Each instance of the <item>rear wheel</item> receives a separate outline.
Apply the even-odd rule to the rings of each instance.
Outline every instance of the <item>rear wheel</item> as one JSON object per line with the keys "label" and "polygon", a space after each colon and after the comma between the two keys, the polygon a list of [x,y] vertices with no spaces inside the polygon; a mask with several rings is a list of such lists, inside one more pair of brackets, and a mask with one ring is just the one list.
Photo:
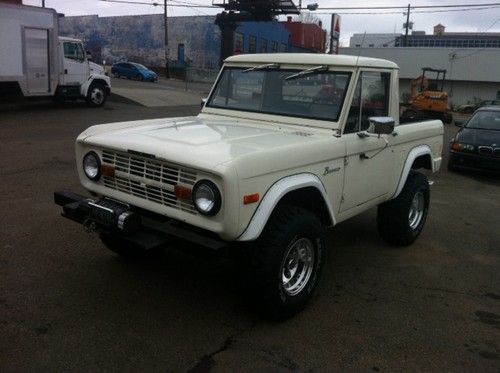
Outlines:
{"label": "rear wheel", "polygon": [[291,206],[281,206],[274,212],[259,239],[251,244],[245,250],[246,281],[245,285],[250,291],[253,303],[264,316],[274,319],[285,319],[295,314],[305,306],[312,296],[318,284],[325,254],[325,231],[319,219],[309,211]]}
{"label": "rear wheel", "polygon": [[397,198],[384,203],[378,206],[378,214],[377,218],[378,226],[378,230],[381,237],[390,244],[404,246],[409,245],[414,242],[419,235],[424,227],[429,207],[430,192],[427,178],[422,174],[411,170],[403,189]]}
{"label": "rear wheel", "polygon": [[104,85],[101,83],[92,83],[88,90],[86,99],[87,105],[93,107],[98,107],[102,106],[105,102],[107,97],[106,98],[106,93]]}

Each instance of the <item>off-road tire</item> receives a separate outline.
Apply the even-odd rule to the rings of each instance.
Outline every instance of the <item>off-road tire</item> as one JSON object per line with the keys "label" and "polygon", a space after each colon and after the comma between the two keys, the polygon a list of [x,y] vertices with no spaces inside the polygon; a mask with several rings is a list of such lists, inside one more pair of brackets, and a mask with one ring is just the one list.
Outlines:
{"label": "off-road tire", "polygon": [[[103,84],[99,82],[94,82],[96,83],[92,83],[88,90],[86,98],[87,105],[90,107],[101,107],[106,101],[107,97],[106,90],[104,84]],[[95,94],[100,95],[96,98]]]}
{"label": "off-road tire", "polygon": [[[406,182],[401,192],[398,197],[382,204],[378,206],[378,213],[377,217],[378,231],[381,237],[387,242],[392,245],[405,246],[412,244],[420,234],[425,224],[426,219],[429,207],[430,191],[428,181],[425,175],[415,171],[410,171]],[[410,221],[410,213],[414,199],[419,192],[423,195],[423,209],[421,218],[417,225],[412,228]]]}
{"label": "off-road tire", "polygon": [[[261,316],[275,320],[282,320],[292,316],[301,310],[311,298],[318,284],[325,257],[325,230],[319,218],[309,211],[293,206],[279,206],[273,213],[260,237],[245,248],[244,263],[245,273],[244,286],[251,296],[252,305]],[[312,270],[298,293],[291,295],[284,289],[283,277],[285,262],[285,256],[295,247],[300,247],[299,242],[309,242],[313,244],[308,247],[313,248],[314,256],[310,262]]]}
{"label": "off-road tire", "polygon": [[123,240],[118,236],[111,233],[100,233],[99,238],[100,236],[101,241],[108,249],[117,254],[125,259],[130,260],[143,260],[156,257],[160,253],[161,249],[157,248],[147,250],[134,246]]}

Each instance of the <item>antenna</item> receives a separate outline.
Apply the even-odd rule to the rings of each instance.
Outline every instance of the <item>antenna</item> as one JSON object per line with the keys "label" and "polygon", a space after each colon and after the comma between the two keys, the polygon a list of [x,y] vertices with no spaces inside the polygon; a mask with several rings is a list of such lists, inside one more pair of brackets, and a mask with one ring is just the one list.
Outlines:
{"label": "antenna", "polygon": [[358,52],[356,63],[356,67],[358,65],[359,59],[361,52],[361,48],[363,48],[363,46],[366,36],[366,30],[365,30],[361,44],[361,46]]}

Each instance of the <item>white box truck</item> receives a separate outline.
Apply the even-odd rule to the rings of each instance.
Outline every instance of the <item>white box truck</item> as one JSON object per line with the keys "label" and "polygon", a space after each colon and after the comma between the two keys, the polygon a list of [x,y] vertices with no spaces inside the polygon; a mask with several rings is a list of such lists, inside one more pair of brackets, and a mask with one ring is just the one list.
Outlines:
{"label": "white box truck", "polygon": [[81,40],[58,36],[58,13],[53,9],[30,6],[0,3],[0,95],[5,96],[21,93],[24,97],[41,96],[52,96],[55,100],[78,99],[85,99],[89,106],[102,106],[111,90],[110,78],[106,76],[103,68],[89,61],[87,57]]}

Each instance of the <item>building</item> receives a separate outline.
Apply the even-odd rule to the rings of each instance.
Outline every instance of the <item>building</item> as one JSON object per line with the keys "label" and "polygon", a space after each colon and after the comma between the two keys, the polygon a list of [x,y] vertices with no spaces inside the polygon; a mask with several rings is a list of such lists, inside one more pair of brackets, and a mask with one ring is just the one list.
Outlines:
{"label": "building", "polygon": [[291,33],[291,52],[302,52],[325,53],[327,32],[322,27],[322,22],[318,20],[318,24],[312,23],[306,23],[299,21],[293,21],[291,16],[287,17],[287,21],[282,23]]}
{"label": "building", "polygon": [[424,31],[413,31],[406,37],[400,33],[354,34],[350,39],[350,47],[361,48],[368,47],[372,48],[389,47],[424,47],[451,48],[500,48],[500,33],[474,33],[446,32],[446,26],[439,24],[434,27],[434,34],[428,34]]}
{"label": "building", "polygon": [[446,79],[444,90],[448,92],[450,105],[456,106],[481,100],[500,99],[500,48],[464,48],[460,49],[450,48],[422,47],[416,48],[412,47],[372,48],[352,48],[341,48],[341,53],[346,54],[387,59],[396,62],[400,68],[400,93],[402,102],[409,102],[411,80],[420,76],[423,67],[428,67],[447,70]]}
{"label": "building", "polygon": [[350,41],[350,47],[342,49],[341,53],[388,59],[395,62],[400,66],[400,90],[403,102],[409,100],[411,80],[421,75],[421,68],[428,67],[447,70],[446,81],[444,89],[449,93],[449,103],[455,106],[482,100],[500,99],[500,33],[470,33],[446,32],[446,27],[441,24],[434,26],[433,33],[428,35],[423,31],[414,31],[406,37],[401,34],[354,34]]}
{"label": "building", "polygon": [[350,38],[350,42],[349,46],[358,48],[363,47],[377,48],[384,47],[394,47],[396,39],[401,36],[401,34],[391,33],[376,33],[372,34],[364,33],[356,33]]}
{"label": "building", "polygon": [[290,52],[291,48],[291,33],[279,22],[274,21],[270,22],[241,22],[237,28],[234,35],[234,45],[233,54],[254,53],[267,53]]}

